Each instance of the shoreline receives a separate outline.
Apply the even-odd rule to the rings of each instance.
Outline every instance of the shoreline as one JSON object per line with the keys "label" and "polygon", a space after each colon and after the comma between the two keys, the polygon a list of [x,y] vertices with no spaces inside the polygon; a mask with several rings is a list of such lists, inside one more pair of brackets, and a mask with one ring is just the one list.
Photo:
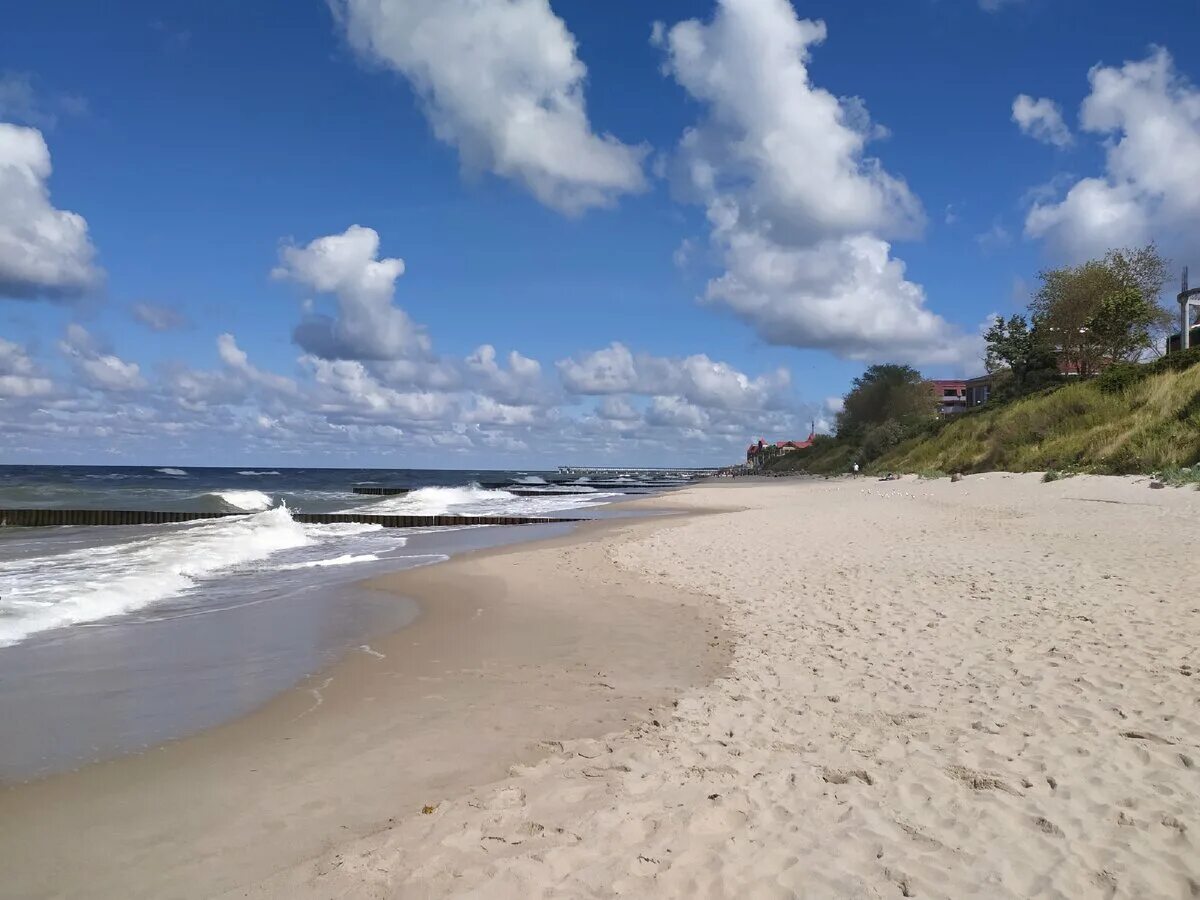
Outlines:
{"label": "shoreline", "polygon": [[[207,896],[257,882],[326,848],[333,837],[363,836],[387,827],[397,807],[418,807],[504,776],[510,767],[544,757],[548,741],[603,734],[648,716],[687,686],[720,672],[728,649],[718,622],[700,606],[634,582],[605,567],[605,545],[683,523],[677,516],[608,518],[579,524],[569,534],[466,553],[439,564],[382,575],[354,587],[414,599],[421,609],[415,622],[368,643],[243,717],[148,750],[23,784],[0,787],[0,856],[21,862],[4,866],[8,888],[25,897],[68,896],[82,891],[101,896]],[[636,509],[671,509],[670,494],[622,504]],[[657,635],[665,630],[678,638],[670,652],[661,652]],[[505,708],[504,724],[495,724],[496,708]]]}
{"label": "shoreline", "polygon": [[412,600],[391,601],[365,586],[374,576],[414,568],[484,548],[524,543],[565,533],[570,524],[420,531],[395,538],[377,533],[388,543],[365,548],[385,555],[354,566],[317,566],[217,580],[180,605],[154,603],[118,618],[53,629],[0,649],[0,718],[9,729],[0,758],[0,786],[26,783],[159,746],[241,718],[378,637],[399,631],[420,612]]}

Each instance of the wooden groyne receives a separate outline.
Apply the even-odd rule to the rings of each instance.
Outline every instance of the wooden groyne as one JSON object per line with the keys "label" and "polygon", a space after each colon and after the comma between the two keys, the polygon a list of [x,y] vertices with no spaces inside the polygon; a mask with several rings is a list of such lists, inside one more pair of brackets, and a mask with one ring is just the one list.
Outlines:
{"label": "wooden groyne", "polygon": [[[491,489],[504,491],[515,496],[527,497],[548,496],[587,496],[588,491],[549,488],[542,489],[502,483],[491,486],[483,486]],[[405,495],[412,490],[408,488],[373,487],[355,487],[352,492],[359,495],[387,496]]]}
{"label": "wooden groyne", "polygon": [[[0,511],[0,527],[103,526],[165,524],[224,518],[248,513],[157,511],[145,510],[118,510],[10,509]],[[374,524],[390,528],[484,525],[527,525],[585,521],[581,518],[533,517],[527,516],[489,516],[329,514],[292,512],[291,517],[298,522],[308,524]]]}

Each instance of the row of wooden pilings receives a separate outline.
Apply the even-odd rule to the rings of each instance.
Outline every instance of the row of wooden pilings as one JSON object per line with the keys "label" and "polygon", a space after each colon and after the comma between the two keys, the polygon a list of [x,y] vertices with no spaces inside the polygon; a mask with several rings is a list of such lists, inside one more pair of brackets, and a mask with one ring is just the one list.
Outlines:
{"label": "row of wooden pilings", "polygon": [[[248,513],[196,512],[133,510],[0,509],[0,527],[101,526],[164,524],[224,518]],[[481,525],[515,525],[546,524],[584,521],[579,518],[534,517],[526,516],[489,516],[329,514],[292,512],[291,517],[298,522],[308,524],[335,524],[339,523],[374,524],[390,528]]]}

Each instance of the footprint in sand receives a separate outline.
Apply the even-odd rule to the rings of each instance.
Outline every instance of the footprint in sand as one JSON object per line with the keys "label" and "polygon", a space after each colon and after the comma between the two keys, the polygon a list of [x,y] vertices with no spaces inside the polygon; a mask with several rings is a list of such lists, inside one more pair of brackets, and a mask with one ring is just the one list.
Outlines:
{"label": "footprint in sand", "polygon": [[692,817],[688,829],[690,833],[700,835],[714,835],[734,832],[743,826],[747,818],[745,814],[737,809],[717,807],[704,810]]}

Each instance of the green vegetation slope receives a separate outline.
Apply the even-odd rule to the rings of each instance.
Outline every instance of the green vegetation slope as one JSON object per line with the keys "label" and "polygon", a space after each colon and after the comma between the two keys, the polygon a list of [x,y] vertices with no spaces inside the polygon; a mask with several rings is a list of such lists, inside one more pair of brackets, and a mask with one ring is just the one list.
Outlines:
{"label": "green vegetation slope", "polygon": [[1200,463],[1200,350],[1173,355],[1150,365],[1117,365],[1097,378],[1068,384],[1006,402],[987,405],[910,429],[910,436],[875,456],[862,443],[840,438],[822,438],[810,449],[787,454],[774,463],[773,471],[805,471],[816,474],[847,472],[856,461],[868,472],[951,472],[1064,470],[1116,474],[1163,472]]}

